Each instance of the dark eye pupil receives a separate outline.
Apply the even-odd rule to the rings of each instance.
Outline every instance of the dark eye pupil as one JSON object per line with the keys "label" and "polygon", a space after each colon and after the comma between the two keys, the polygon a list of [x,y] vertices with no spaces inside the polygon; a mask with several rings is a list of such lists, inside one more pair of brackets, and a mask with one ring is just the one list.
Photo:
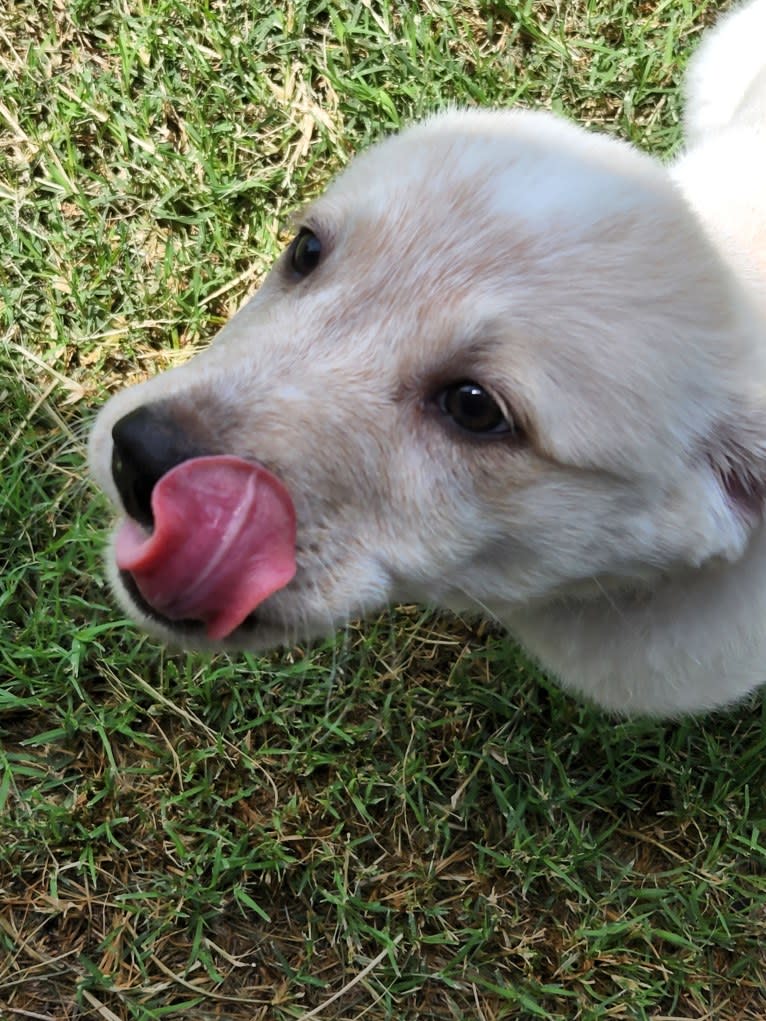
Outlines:
{"label": "dark eye pupil", "polygon": [[461,428],[476,433],[492,433],[509,431],[510,427],[501,409],[495,400],[483,387],[471,382],[464,382],[449,387],[443,391],[439,402],[442,409]]}
{"label": "dark eye pupil", "polygon": [[302,228],[292,243],[290,253],[290,263],[293,270],[300,276],[306,276],[314,270],[319,262],[321,254],[321,243],[318,237],[308,228]]}

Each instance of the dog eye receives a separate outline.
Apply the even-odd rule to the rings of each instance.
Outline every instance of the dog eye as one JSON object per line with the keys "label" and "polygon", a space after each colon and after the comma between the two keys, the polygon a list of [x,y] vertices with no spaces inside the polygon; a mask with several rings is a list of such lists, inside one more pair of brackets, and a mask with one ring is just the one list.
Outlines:
{"label": "dog eye", "polygon": [[437,395],[437,404],[440,410],[462,429],[475,434],[488,435],[501,435],[513,432],[514,428],[494,398],[482,386],[470,381],[463,381],[448,386]]}
{"label": "dog eye", "polygon": [[312,230],[303,227],[290,244],[289,251],[289,261],[292,269],[299,277],[304,277],[310,274],[317,266],[319,262],[322,248],[320,240]]}

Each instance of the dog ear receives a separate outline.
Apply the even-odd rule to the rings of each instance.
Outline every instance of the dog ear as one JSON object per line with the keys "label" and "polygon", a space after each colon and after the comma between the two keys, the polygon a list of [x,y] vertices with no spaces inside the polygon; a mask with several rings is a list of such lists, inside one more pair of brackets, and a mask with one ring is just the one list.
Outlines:
{"label": "dog ear", "polygon": [[753,416],[744,426],[741,420],[734,427],[730,422],[718,428],[714,442],[708,445],[707,458],[724,501],[724,506],[733,519],[730,523],[735,530],[742,532],[743,526],[747,536],[766,516],[766,421],[763,429],[757,428],[754,420],[761,416]]}

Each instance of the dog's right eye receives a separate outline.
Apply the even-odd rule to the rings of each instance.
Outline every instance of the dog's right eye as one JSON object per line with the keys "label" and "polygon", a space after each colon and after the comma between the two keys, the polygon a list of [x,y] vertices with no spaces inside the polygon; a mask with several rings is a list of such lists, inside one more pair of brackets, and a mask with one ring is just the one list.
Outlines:
{"label": "dog's right eye", "polygon": [[304,277],[310,274],[317,266],[320,260],[322,248],[321,242],[315,233],[304,226],[289,245],[288,256],[291,268],[297,276]]}
{"label": "dog's right eye", "polygon": [[440,410],[462,430],[475,435],[490,436],[500,436],[515,433],[515,428],[493,396],[480,385],[472,381],[461,381],[445,388],[437,395],[436,402]]}

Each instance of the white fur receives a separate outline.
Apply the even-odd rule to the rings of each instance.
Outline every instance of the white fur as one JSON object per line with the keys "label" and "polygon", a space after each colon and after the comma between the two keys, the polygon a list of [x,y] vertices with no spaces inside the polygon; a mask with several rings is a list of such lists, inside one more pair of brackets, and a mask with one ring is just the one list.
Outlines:
{"label": "white fur", "polygon": [[721,130],[728,131],[738,123],[747,122],[756,130],[764,132],[766,123],[766,91],[764,57],[766,46],[766,7],[756,0],[734,8],[720,19],[713,30],[707,33],[690,64],[686,74],[685,89],[686,103],[684,121],[685,137],[689,145],[696,145]]}
{"label": "white fur", "polygon": [[[170,421],[188,421],[190,409],[208,409],[196,426],[211,450],[259,459],[283,478],[296,503],[299,566],[295,581],[265,602],[253,627],[240,629],[225,645],[264,648],[301,634],[318,634],[391,601],[417,599],[459,610],[482,610],[501,620],[564,685],[619,713],[675,714],[727,705],[766,681],[766,248],[766,0],[756,0],[727,17],[704,41],[688,72],[687,151],[669,169],[628,147],[544,113],[455,111],[435,117],[367,150],[303,216],[323,244],[322,263],[310,277],[295,281],[281,259],[253,300],[226,326],[209,350],[187,365],[117,395],[100,414],[91,439],[92,473],[119,506],[110,471],[112,425],[127,411],[159,399]],[[518,438],[479,442],[450,427],[433,399],[440,386],[462,378],[483,384],[518,426]],[[123,603],[146,628],[171,641],[205,644],[139,612],[112,568],[113,583]]]}

